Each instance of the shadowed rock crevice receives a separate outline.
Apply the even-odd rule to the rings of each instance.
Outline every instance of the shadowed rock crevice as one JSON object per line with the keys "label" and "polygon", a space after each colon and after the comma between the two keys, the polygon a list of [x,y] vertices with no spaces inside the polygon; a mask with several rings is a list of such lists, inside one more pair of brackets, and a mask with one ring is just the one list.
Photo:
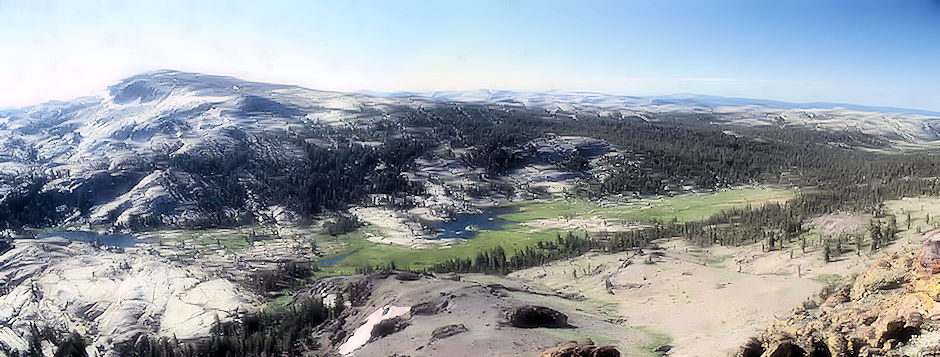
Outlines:
{"label": "shadowed rock crevice", "polygon": [[882,334],[881,341],[882,346],[890,346],[908,342],[913,336],[922,334],[919,326],[912,326],[903,320],[899,320],[888,323],[886,326],[885,332]]}
{"label": "shadowed rock crevice", "polygon": [[384,320],[376,324],[373,328],[371,332],[371,340],[376,340],[400,331],[409,326],[409,322],[405,320],[400,317],[396,317]]}
{"label": "shadowed rock crevice", "polygon": [[740,356],[743,357],[760,357],[765,353],[765,349],[760,342],[756,338],[751,338],[748,342],[742,349]]}
{"label": "shadowed rock crevice", "polygon": [[526,305],[526,306],[517,307],[510,310],[507,315],[508,322],[510,326],[521,328],[537,328],[541,327],[554,328],[567,328],[574,327],[568,324],[568,316],[562,313],[547,307]]}
{"label": "shadowed rock crevice", "polygon": [[790,342],[783,342],[777,346],[775,350],[769,355],[772,357],[801,357],[806,356],[806,351],[794,344]]}
{"label": "shadowed rock crevice", "polygon": [[832,357],[832,353],[830,351],[828,346],[824,343],[820,341],[813,342],[813,349],[809,356],[812,357]]}

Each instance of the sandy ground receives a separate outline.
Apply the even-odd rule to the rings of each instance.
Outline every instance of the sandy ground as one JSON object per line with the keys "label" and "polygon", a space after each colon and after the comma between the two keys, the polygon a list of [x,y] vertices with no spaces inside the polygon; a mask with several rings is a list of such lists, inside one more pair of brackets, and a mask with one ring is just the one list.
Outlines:
{"label": "sandy ground", "polygon": [[[787,248],[764,253],[759,244],[740,247],[695,247],[682,240],[669,240],[658,243],[660,249],[647,249],[641,253],[632,252],[607,255],[592,253],[573,259],[512,273],[507,277],[522,284],[545,287],[562,294],[576,294],[613,304],[613,314],[624,319],[629,326],[645,326],[652,331],[668,335],[674,348],[670,354],[677,356],[724,356],[733,352],[749,338],[777,317],[782,317],[808,299],[814,299],[826,281],[839,280],[850,283],[854,275],[864,271],[879,255],[918,250],[923,240],[921,233],[940,226],[940,198],[917,198],[887,202],[886,210],[898,216],[899,225],[904,229],[906,213],[911,211],[912,229],[900,233],[897,241],[872,254],[865,249],[858,255],[849,244],[828,263],[823,261],[819,240],[810,239],[805,254],[795,242]],[[850,232],[867,225],[871,216],[851,214],[834,214],[813,220],[813,224],[825,232]],[[926,224],[926,213],[938,218]],[[645,263],[651,256],[653,264]],[[605,286],[610,282],[611,292]]]}
{"label": "sandy ground", "polygon": [[[561,293],[573,293],[615,304],[615,314],[625,319],[629,326],[643,326],[671,337],[674,348],[672,354],[678,356],[719,356],[730,352],[776,315],[783,315],[818,290],[823,284],[810,280],[784,276],[746,274],[722,267],[706,267],[683,252],[666,250],[662,256],[654,256],[652,264],[644,263],[648,256],[629,253],[602,255],[589,254],[576,259],[513,273],[511,278],[550,287]],[[611,295],[606,288],[607,280],[611,285]]]}

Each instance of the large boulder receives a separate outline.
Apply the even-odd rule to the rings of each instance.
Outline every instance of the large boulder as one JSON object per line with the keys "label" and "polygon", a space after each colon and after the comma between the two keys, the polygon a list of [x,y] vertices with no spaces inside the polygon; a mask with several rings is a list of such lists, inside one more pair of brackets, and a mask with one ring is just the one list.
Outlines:
{"label": "large boulder", "polygon": [[400,331],[410,324],[405,320],[400,317],[394,317],[389,319],[386,319],[374,325],[371,334],[371,340],[376,340]]}
{"label": "large boulder", "polygon": [[924,243],[923,248],[919,254],[918,259],[922,267],[923,267],[932,273],[940,273],[940,231],[935,231],[928,234]]}
{"label": "large boulder", "polygon": [[414,315],[435,315],[443,311],[445,311],[449,304],[449,300],[445,298],[432,299],[434,300],[422,302],[412,306],[410,314]]}
{"label": "large boulder", "polygon": [[417,274],[413,272],[409,271],[400,271],[395,273],[395,279],[402,281],[412,281],[419,280],[420,276]]}
{"label": "large boulder", "polygon": [[612,346],[607,346],[583,345],[572,343],[570,343],[565,345],[548,349],[541,353],[539,357],[620,357],[620,352]]}
{"label": "large boulder", "polygon": [[539,306],[526,305],[511,309],[507,314],[507,318],[510,326],[524,328],[536,328],[540,327],[557,328],[561,328],[570,327],[567,321],[567,315],[547,307]]}
{"label": "large boulder", "polygon": [[454,324],[452,325],[448,325],[437,328],[432,332],[431,339],[433,341],[453,336],[462,333],[470,331],[462,324]]}

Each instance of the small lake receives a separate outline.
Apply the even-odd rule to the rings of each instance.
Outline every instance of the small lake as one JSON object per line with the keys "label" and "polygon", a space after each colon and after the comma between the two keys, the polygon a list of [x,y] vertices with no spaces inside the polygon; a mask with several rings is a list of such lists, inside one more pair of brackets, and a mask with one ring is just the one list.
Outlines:
{"label": "small lake", "polygon": [[317,265],[325,267],[331,267],[336,265],[336,263],[348,257],[353,254],[354,254],[360,250],[359,247],[351,252],[330,258],[326,259],[317,260]]}
{"label": "small lake", "polygon": [[[453,220],[433,222],[429,225],[438,234],[433,239],[450,239],[454,238],[469,239],[477,235],[479,231],[489,230],[494,231],[501,230],[504,225],[512,222],[498,217],[500,215],[517,211],[512,207],[498,207],[485,210],[484,212],[476,214],[459,214]],[[358,248],[350,252],[325,259],[316,260],[319,266],[326,267],[335,266],[339,262],[358,252]]]}
{"label": "small lake", "polygon": [[37,235],[37,238],[59,237],[68,239],[73,241],[90,242],[88,243],[98,242],[103,245],[120,247],[123,248],[132,247],[138,242],[137,238],[131,235],[123,234],[104,234],[88,231],[69,230],[65,231],[45,233]]}
{"label": "small lake", "polygon": [[488,230],[501,230],[502,226],[511,222],[497,216],[515,211],[510,207],[499,207],[497,208],[489,209],[477,214],[458,214],[454,220],[435,222],[430,225],[439,234],[433,239],[444,239],[453,238],[470,239],[477,235],[479,231]]}

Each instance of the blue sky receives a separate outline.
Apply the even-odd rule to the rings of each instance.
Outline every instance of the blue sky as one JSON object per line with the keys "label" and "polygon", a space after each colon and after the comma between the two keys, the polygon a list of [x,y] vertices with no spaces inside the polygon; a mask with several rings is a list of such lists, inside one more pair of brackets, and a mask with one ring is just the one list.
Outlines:
{"label": "blue sky", "polygon": [[121,78],[144,71],[163,68],[238,76],[245,79],[297,84],[317,89],[399,91],[458,90],[465,89],[582,90],[634,95],[690,93],[797,101],[826,101],[940,110],[940,0],[870,1],[754,1],[543,1],[300,1],[296,2],[180,1],[0,1],[0,107],[32,104],[51,99],[64,99],[97,93]]}

